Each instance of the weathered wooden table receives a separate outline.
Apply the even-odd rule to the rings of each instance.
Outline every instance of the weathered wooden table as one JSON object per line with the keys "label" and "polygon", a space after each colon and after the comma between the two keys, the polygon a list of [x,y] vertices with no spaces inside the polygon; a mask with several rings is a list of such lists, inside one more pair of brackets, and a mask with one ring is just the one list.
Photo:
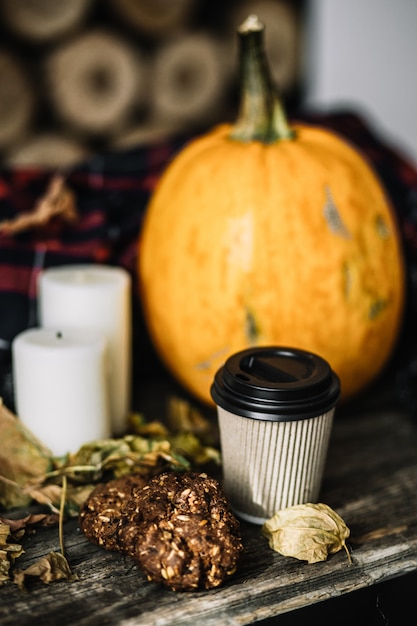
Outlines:
{"label": "weathered wooden table", "polygon": [[[24,594],[11,582],[0,588],[0,626],[24,626],[28,624],[94,626],[121,626],[239,625],[250,624],[409,573],[417,571],[417,420],[380,395],[379,401],[340,411],[335,420],[320,500],[330,505],[343,517],[351,530],[349,545],[353,562],[350,566],[344,550],[331,556],[327,561],[312,565],[282,556],[270,550],[258,527],[243,523],[242,528],[246,551],[244,560],[237,574],[222,588],[205,592],[174,593],[149,582],[129,558],[93,546],[81,534],[74,519],[64,525],[66,555],[78,580],[71,583],[53,583],[49,586],[38,581]],[[24,543],[26,552],[19,560],[19,567],[25,567],[51,550],[59,551],[58,529],[53,527],[28,535]]]}

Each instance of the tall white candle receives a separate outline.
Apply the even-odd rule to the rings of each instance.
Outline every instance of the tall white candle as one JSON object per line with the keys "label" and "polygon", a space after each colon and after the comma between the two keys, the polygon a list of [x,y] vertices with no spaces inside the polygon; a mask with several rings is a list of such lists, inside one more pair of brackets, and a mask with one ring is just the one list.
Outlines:
{"label": "tall white candle", "polygon": [[110,391],[110,409],[112,429],[114,435],[124,434],[126,427],[126,420],[130,407],[131,379],[131,320],[130,297],[131,283],[129,274],[122,268],[100,265],[72,265],[45,269],[39,276],[38,289],[38,303],[39,321],[41,326],[54,329],[77,328],[95,329],[101,331],[107,339],[109,351],[110,375],[109,383]]}
{"label": "tall white candle", "polygon": [[24,424],[57,456],[77,451],[80,446],[92,440],[106,438],[110,433],[110,421],[108,395],[108,368],[106,339],[98,332],[82,330],[68,330],[60,332],[42,328],[33,328],[20,333],[12,342],[12,361],[16,412]]}

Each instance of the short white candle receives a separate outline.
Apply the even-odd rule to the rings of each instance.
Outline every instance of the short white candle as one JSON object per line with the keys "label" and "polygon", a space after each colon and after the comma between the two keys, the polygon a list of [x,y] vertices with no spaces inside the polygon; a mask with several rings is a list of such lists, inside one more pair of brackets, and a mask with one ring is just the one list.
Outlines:
{"label": "short white candle", "polygon": [[110,421],[107,382],[108,369],[106,340],[101,334],[93,331],[73,330],[59,332],[41,328],[33,328],[20,333],[12,342],[12,359],[15,403],[17,415],[33,434],[37,437],[57,456],[76,451],[85,443],[94,440],[108,437],[110,433]]}
{"label": "short white candle", "polygon": [[72,265],[49,268],[40,273],[38,284],[38,306],[39,322],[41,326],[54,329],[77,328],[95,329],[102,332],[108,341],[110,370],[110,413],[113,434],[120,435],[126,431],[126,420],[130,407],[131,379],[131,319],[130,298],[131,282],[129,274],[123,268],[100,265]]}

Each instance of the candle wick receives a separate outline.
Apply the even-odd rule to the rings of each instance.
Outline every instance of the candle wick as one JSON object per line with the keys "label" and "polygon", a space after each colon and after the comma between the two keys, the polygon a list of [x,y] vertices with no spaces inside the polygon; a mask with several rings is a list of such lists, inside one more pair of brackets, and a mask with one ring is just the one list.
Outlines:
{"label": "candle wick", "polygon": [[62,334],[59,330],[56,334],[56,336],[59,340],[60,339],[62,338]]}

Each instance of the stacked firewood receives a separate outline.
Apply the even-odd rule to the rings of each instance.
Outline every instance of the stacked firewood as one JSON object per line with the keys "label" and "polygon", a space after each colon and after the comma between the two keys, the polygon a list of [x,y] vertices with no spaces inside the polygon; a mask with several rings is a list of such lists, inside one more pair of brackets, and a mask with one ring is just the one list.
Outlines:
{"label": "stacked firewood", "polygon": [[266,24],[266,49],[272,67],[273,77],[284,96],[290,97],[299,92],[302,74],[300,61],[304,6],[301,0],[73,0],[0,0],[0,163],[7,166],[67,166],[100,150],[110,150],[158,140],[177,133],[197,131],[234,116],[237,92],[237,47],[236,28],[249,14],[256,13]]}

